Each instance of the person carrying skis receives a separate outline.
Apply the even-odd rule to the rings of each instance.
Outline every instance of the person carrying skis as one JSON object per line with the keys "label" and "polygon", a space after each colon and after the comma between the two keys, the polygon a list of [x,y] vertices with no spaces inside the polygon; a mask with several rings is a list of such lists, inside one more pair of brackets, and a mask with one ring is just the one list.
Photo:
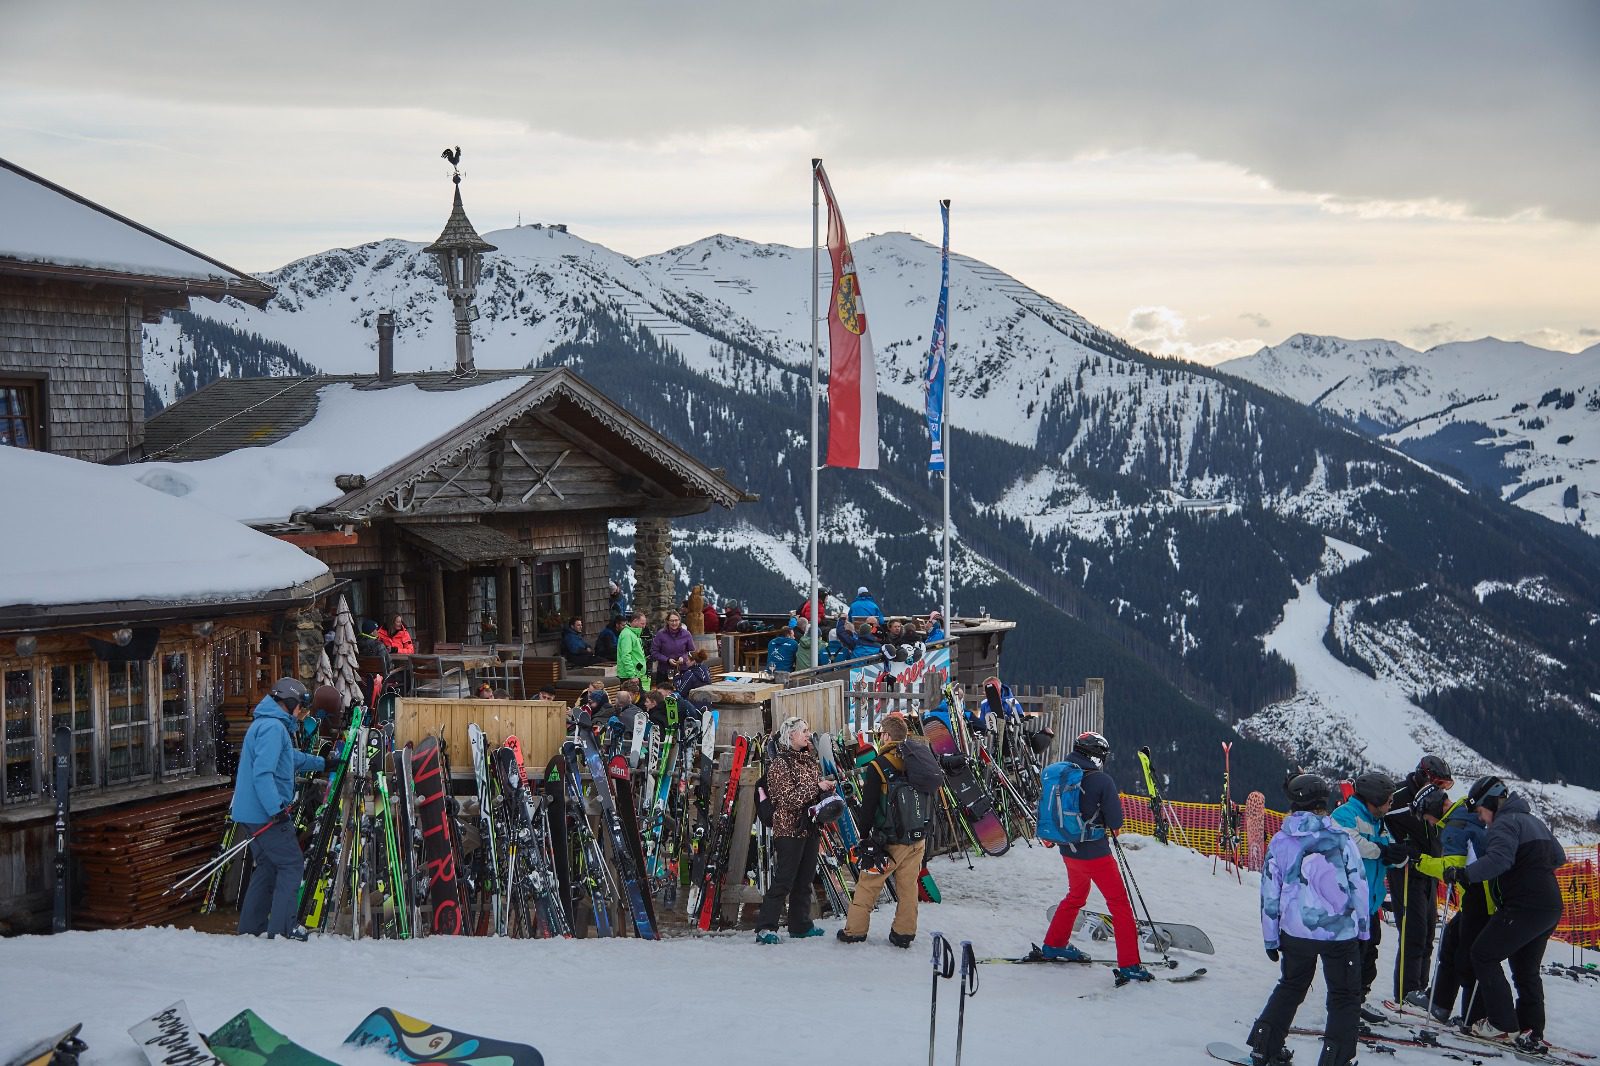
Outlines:
{"label": "person carrying skis", "polygon": [[[1419,992],[1408,993],[1406,1002],[1429,1010],[1438,1021],[1450,1021],[1458,992],[1463,1002],[1463,1023],[1469,1026],[1484,1017],[1483,997],[1475,995],[1476,980],[1470,955],[1471,947],[1495,910],[1492,880],[1486,880],[1477,885],[1461,887],[1460,907],[1441,935],[1439,958],[1433,981],[1431,1004],[1427,995]],[[1441,829],[1442,857],[1423,856],[1417,863],[1423,872],[1444,881],[1444,868],[1466,866],[1484,854],[1487,829],[1466,796],[1448,807]]]}
{"label": "person carrying skis", "polygon": [[1312,983],[1319,957],[1327,990],[1327,1018],[1318,1066],[1350,1066],[1356,1053],[1361,997],[1361,943],[1370,937],[1371,896],[1356,839],[1327,816],[1331,790],[1326,780],[1316,774],[1300,774],[1286,785],[1291,811],[1269,843],[1260,884],[1262,935],[1268,959],[1280,964],[1280,978],[1247,1038],[1255,1066],[1287,1066],[1293,1055],[1283,1046],[1295,1015]]}
{"label": "person carrying skis", "polygon": [[[1083,824],[1090,829],[1088,838],[1079,843],[1062,845],[1069,886],[1067,895],[1058,906],[1045,934],[1042,951],[1047,959],[1087,961],[1087,954],[1068,943],[1077,917],[1089,895],[1091,885],[1099,889],[1111,918],[1118,966],[1112,973],[1117,984],[1154,980],[1140,959],[1138,929],[1128,893],[1112,851],[1109,837],[1115,835],[1125,820],[1117,784],[1102,768],[1111,751],[1107,739],[1097,732],[1084,732],[1077,739],[1066,761],[1082,769],[1080,813]],[[1056,846],[1046,839],[1045,847]]]}
{"label": "person carrying skis", "polygon": [[[1497,908],[1470,948],[1470,957],[1487,1014],[1470,1031],[1481,1038],[1511,1043],[1520,1050],[1540,1054],[1544,1052],[1545,1007],[1540,969],[1547,941],[1561,919],[1563,904],[1555,871],[1567,862],[1565,852],[1544,823],[1532,813],[1525,796],[1510,791],[1500,778],[1489,776],[1478,779],[1468,793],[1467,802],[1487,828],[1483,856],[1464,866],[1444,866],[1444,881],[1473,886],[1494,879]],[[1508,960],[1518,993],[1515,1005],[1501,965]]]}
{"label": "person carrying skis", "polygon": [[249,850],[256,869],[240,907],[238,933],[273,938],[280,935],[303,940],[305,935],[294,928],[304,858],[290,817],[297,774],[327,769],[324,758],[296,750],[293,739],[312,709],[312,696],[300,681],[286,677],[279,679],[257,705],[242,743],[230,813],[233,820],[250,840]]}
{"label": "person carrying skis", "polygon": [[[904,716],[893,712],[879,720],[877,753],[864,769],[861,803],[856,815],[857,826],[871,827],[858,852],[861,870],[844,927],[835,935],[846,944],[866,941],[871,913],[887,878],[894,878],[897,904],[888,942],[895,947],[908,948],[916,937],[919,894],[918,879],[923,866],[929,817],[944,776],[936,756],[923,738],[910,737]],[[916,791],[917,797],[899,795],[906,787]],[[912,808],[922,812],[921,824],[916,824]]]}
{"label": "person carrying skis", "polygon": [[[1394,999],[1401,1002],[1410,991],[1424,989],[1437,921],[1436,898],[1437,880],[1421,872],[1414,862],[1409,866],[1390,869],[1387,876],[1389,892],[1396,915],[1400,934],[1394,974]],[[1443,816],[1447,790],[1454,784],[1449,766],[1437,755],[1424,755],[1393,795],[1390,811],[1385,817],[1385,826],[1397,842],[1415,846],[1422,856],[1440,857],[1441,851],[1437,822]]]}
{"label": "person carrying skis", "polygon": [[[1368,910],[1370,938],[1360,941],[1362,1001],[1366,1000],[1377,977],[1382,924],[1378,916],[1386,897],[1385,868],[1400,867],[1422,855],[1415,846],[1395,842],[1384,827],[1384,817],[1389,811],[1396,784],[1388,775],[1378,771],[1368,771],[1354,778],[1351,796],[1332,813],[1331,820],[1352,837],[1363,862],[1363,873],[1369,888]],[[1366,1021],[1381,1021],[1387,1016],[1363,1005],[1361,1015]]]}
{"label": "person carrying skis", "polygon": [[628,623],[619,633],[618,640],[616,673],[619,680],[634,679],[643,683],[647,659],[641,634],[646,618],[644,611],[635,611],[630,615]]}
{"label": "person carrying skis", "polygon": [[756,918],[756,942],[768,945],[780,943],[776,930],[787,900],[789,937],[797,939],[823,935],[811,917],[812,889],[818,862],[820,834],[808,815],[808,809],[821,798],[834,792],[834,782],[823,778],[820,763],[811,746],[811,732],[805,719],[790,716],[781,723],[774,738],[775,750],[766,769],[768,792],[774,807],[772,827],[774,857],[771,879]]}

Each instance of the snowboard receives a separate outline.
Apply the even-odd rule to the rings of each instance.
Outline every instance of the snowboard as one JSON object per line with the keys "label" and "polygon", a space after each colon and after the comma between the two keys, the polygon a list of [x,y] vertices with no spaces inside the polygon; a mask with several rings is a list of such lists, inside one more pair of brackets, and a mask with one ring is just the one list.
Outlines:
{"label": "snowboard", "polygon": [[[978,963],[993,964],[1041,964],[1074,966],[1079,965],[1099,965],[1117,967],[1116,959],[1092,959],[1077,960],[1045,958],[1039,945],[1034,944],[1027,955],[1014,957],[991,957],[978,959]],[[1180,963],[1174,959],[1164,959],[1146,963],[1147,968],[1159,968],[1176,969]]]}
{"label": "snowboard", "polygon": [[1246,861],[1249,869],[1260,872],[1264,864],[1266,843],[1264,828],[1265,796],[1259,791],[1252,791],[1247,797],[1244,820],[1247,855]]}
{"label": "snowboard", "polygon": [[412,755],[412,774],[421,836],[427,897],[432,909],[431,933],[461,935],[464,919],[459,898],[457,877],[438,741],[436,737],[429,735],[415,746]]}
{"label": "snowboard", "polygon": [[58,1035],[36,1042],[14,1057],[7,1060],[5,1066],[76,1066],[80,1054],[87,1050],[87,1045],[77,1036],[83,1025],[78,1023]]}
{"label": "snowboard", "polygon": [[[1203,930],[1191,925],[1156,922],[1154,926],[1162,950],[1173,948],[1207,954],[1215,954],[1215,948],[1208,936]],[[1096,940],[1113,936],[1110,916],[1100,912],[1084,909],[1079,914],[1074,924],[1074,932],[1087,928]],[[1143,919],[1136,919],[1142,934],[1148,936],[1151,928],[1150,923]],[[1059,904],[1047,908],[1047,918],[1053,918]]]}
{"label": "snowboard", "polygon": [[270,1026],[251,1010],[245,1009],[206,1038],[213,1054],[226,1066],[338,1066],[329,1060],[304,1049]]}
{"label": "snowboard", "polygon": [[960,752],[946,723],[939,716],[929,715],[923,719],[922,733],[943,767],[949,788],[962,814],[982,850],[990,856],[1001,856],[1009,850],[1010,840],[989,796],[977,779],[970,763]]}
{"label": "snowboard", "polygon": [[543,1066],[543,1056],[529,1045],[479,1037],[431,1024],[388,1008],[377,1008],[345,1040],[346,1045],[375,1046],[393,1057],[409,1063],[448,1063],[457,1066]]}
{"label": "snowboard", "polygon": [[1250,1050],[1222,1041],[1214,1041],[1206,1045],[1206,1051],[1211,1057],[1240,1066],[1252,1066]]}
{"label": "snowboard", "polygon": [[211,1052],[200,1032],[195,1028],[184,1001],[180,1000],[164,1010],[131,1027],[128,1032],[152,1066],[217,1066],[218,1060]]}

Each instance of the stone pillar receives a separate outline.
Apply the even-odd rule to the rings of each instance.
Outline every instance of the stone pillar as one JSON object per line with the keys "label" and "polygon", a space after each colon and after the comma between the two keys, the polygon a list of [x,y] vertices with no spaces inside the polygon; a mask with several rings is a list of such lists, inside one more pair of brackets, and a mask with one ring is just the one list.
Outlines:
{"label": "stone pillar", "polygon": [[671,567],[671,522],[669,518],[637,518],[635,522],[634,555],[635,588],[634,593],[634,608],[645,611],[652,627],[664,625],[666,612],[675,607],[675,584]]}

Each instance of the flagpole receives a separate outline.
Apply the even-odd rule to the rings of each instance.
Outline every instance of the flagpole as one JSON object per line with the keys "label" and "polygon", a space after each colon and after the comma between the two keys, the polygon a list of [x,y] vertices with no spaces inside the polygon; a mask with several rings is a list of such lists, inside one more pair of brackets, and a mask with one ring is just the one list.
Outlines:
{"label": "flagpole", "polygon": [[[949,304],[948,299],[945,314],[946,349],[943,381],[941,441],[943,453],[943,614],[944,626],[947,637],[951,631],[951,520],[950,516],[951,468],[950,452],[952,423],[950,404],[950,381],[953,358],[953,337]],[[942,205],[948,218],[950,200],[943,200]]]}
{"label": "flagpole", "polygon": [[823,161],[814,157],[811,162],[813,219],[810,274],[811,376],[810,488],[811,504],[810,556],[809,561],[809,602],[813,652],[812,665],[818,666],[823,635],[821,609],[818,599],[819,583],[818,553],[819,533],[818,447],[820,401],[817,288],[819,209],[819,192],[818,169]]}

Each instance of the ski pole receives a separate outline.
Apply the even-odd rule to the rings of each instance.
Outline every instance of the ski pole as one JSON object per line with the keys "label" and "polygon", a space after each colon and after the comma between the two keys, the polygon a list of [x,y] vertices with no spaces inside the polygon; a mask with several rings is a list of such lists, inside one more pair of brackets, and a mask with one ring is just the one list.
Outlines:
{"label": "ski pole", "polygon": [[1395,984],[1396,988],[1396,1002],[1403,1004],[1406,993],[1405,964],[1406,934],[1409,916],[1409,887],[1410,879],[1409,872],[1402,868],[1401,872],[1403,881],[1402,894],[1402,912],[1397,925],[1400,935]]}
{"label": "ski pole", "polygon": [[1150,928],[1151,946],[1159,950],[1164,958],[1168,957],[1168,940],[1158,929],[1133,876],[1128,860],[1117,836],[1112,834],[1111,839],[1120,862],[1120,868],[1128,885],[1132,887],[1133,893],[1144,913],[1145,919]]}
{"label": "ski pole", "polygon": [[929,1066],[934,1066],[936,1023],[936,1012],[938,981],[942,978],[949,979],[955,975],[955,958],[949,943],[941,932],[932,933],[932,978],[930,1008],[930,1030],[928,1060]]}
{"label": "ski pole", "polygon": [[1445,885],[1445,898],[1443,902],[1443,920],[1438,926],[1431,968],[1427,976],[1430,982],[1429,987],[1427,1010],[1431,1017],[1434,1006],[1444,933],[1450,919],[1450,885]]}
{"label": "ski pole", "polygon": [[164,896],[187,885],[180,894],[186,895],[198,887],[199,883],[204,881],[212,870],[228,863],[237,855],[245,850],[255,838],[277,823],[275,819],[269,821],[244,840],[237,843],[181,879],[164,892]]}
{"label": "ski pole", "polygon": [[963,941],[961,947],[961,976],[959,992],[958,1025],[955,1060],[955,1066],[960,1066],[964,1031],[964,1015],[966,998],[975,994],[978,986],[978,969],[971,942]]}

